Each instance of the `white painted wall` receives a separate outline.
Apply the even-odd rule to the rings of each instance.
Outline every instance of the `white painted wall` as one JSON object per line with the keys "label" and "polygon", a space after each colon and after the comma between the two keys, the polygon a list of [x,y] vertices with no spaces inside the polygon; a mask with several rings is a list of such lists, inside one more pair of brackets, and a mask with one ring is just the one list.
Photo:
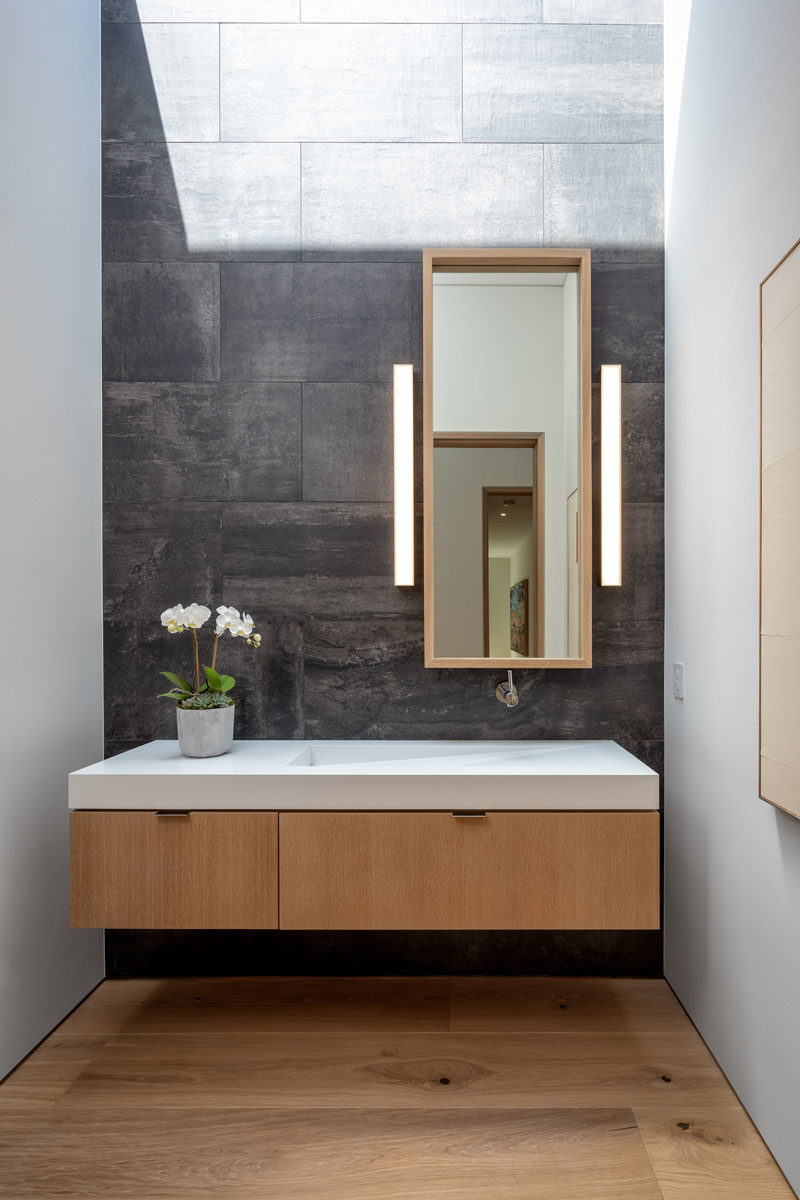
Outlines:
{"label": "white painted wall", "polygon": [[[665,972],[796,1190],[800,1185],[800,823],[758,800],[759,282],[800,236],[800,159],[796,153],[800,87],[800,6],[789,0],[693,0],[679,114],[674,105],[682,64],[678,53],[668,63],[669,122],[676,131],[667,250],[667,556],[666,661],[686,663],[686,700],[666,699]],[[666,5],[667,47],[680,46],[683,3]]]}
{"label": "white painted wall", "polygon": [[[563,366],[564,318],[563,287],[540,283],[541,275],[528,284],[526,273],[499,275],[488,273],[482,275],[441,273],[433,275],[433,414],[435,431],[541,432],[555,423],[559,426],[559,451],[563,434]],[[561,275],[543,278],[562,280]]]}
{"label": "white painted wall", "polygon": [[0,367],[4,393],[0,415],[3,596],[3,684],[0,694],[0,1078],[9,1071],[103,976],[102,931],[71,931],[68,926],[68,854],[67,771],[102,757],[101,523],[101,425],[99,29],[99,0],[64,0],[30,4],[6,2],[2,6],[0,49],[0,108],[3,114],[0,222],[4,261],[0,277]]}

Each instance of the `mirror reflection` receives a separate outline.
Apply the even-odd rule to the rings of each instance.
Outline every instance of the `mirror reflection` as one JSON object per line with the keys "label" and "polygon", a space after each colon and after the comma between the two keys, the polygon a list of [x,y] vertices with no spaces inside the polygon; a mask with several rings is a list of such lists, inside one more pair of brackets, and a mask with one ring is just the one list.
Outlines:
{"label": "mirror reflection", "polygon": [[583,435],[584,384],[580,273],[577,266],[534,268],[477,268],[448,264],[433,267],[431,306],[430,429],[432,474],[433,659],[508,659],[585,659],[583,640],[582,492],[584,488]]}

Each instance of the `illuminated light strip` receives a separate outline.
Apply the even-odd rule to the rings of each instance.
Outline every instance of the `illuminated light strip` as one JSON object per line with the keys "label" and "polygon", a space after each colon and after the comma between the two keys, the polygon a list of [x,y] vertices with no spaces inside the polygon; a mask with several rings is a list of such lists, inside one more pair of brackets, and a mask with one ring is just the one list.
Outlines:
{"label": "illuminated light strip", "polygon": [[601,586],[621,586],[621,569],[621,369],[620,365],[603,365],[600,369],[601,500]]}
{"label": "illuminated light strip", "polygon": [[394,410],[394,554],[396,586],[409,586],[414,584],[414,483],[413,366],[407,364],[395,365],[393,370]]}

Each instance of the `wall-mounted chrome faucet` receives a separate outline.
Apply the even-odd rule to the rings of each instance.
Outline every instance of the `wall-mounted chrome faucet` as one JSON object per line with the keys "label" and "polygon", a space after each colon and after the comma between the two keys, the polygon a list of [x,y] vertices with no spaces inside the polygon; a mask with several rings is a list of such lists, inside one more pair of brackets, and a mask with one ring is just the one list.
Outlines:
{"label": "wall-mounted chrome faucet", "polygon": [[512,672],[509,669],[507,682],[502,682],[497,686],[495,694],[497,699],[511,709],[519,703],[518,691],[513,683]]}

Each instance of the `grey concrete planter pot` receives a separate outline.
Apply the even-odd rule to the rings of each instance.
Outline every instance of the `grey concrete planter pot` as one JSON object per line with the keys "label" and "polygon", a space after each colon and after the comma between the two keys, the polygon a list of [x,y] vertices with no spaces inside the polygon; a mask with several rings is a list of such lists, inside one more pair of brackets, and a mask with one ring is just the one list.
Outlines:
{"label": "grey concrete planter pot", "polygon": [[227,753],[231,747],[233,739],[235,704],[223,708],[207,709],[184,709],[177,705],[177,731],[180,750],[184,756],[197,758],[214,757]]}

